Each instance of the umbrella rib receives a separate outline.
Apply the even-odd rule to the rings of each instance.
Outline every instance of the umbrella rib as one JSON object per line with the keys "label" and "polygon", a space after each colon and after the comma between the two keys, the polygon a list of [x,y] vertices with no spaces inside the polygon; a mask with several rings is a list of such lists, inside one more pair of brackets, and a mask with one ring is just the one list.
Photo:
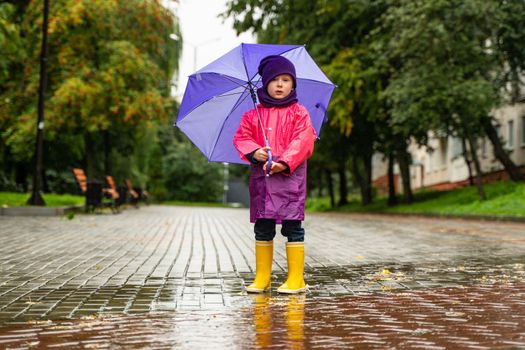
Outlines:
{"label": "umbrella rib", "polygon": [[223,94],[219,95],[214,96],[216,97],[226,97],[230,96],[243,94],[246,90],[244,90],[244,91],[232,93]]}
{"label": "umbrella rib", "polygon": [[[245,84],[243,80],[243,84],[241,84],[238,82],[234,80],[230,77],[227,75],[222,75],[221,73],[221,76],[234,83],[235,84],[239,85],[238,86],[246,88],[247,84],[246,82]],[[216,72],[215,74],[217,74]]]}
{"label": "umbrella rib", "polygon": [[[237,108],[244,102],[249,95],[250,94],[246,94],[244,98],[239,98],[239,99],[234,105],[228,114],[228,115],[221,127],[221,128],[217,135],[211,154],[213,154],[218,141],[220,136],[228,119],[232,114],[235,110]],[[246,92],[246,90],[242,92]]]}
{"label": "umbrella rib", "polygon": [[252,85],[257,86],[258,83],[261,82],[262,78],[260,75],[259,78],[255,83],[255,84]]}
{"label": "umbrella rib", "polygon": [[[244,88],[245,90],[241,92],[240,91],[241,95],[246,90],[248,89],[248,83],[243,82],[242,84],[236,81],[232,78],[227,75],[213,72],[208,72],[205,74],[213,74],[218,75],[226,79],[240,87]],[[223,95],[219,94],[220,95],[215,95],[211,96],[192,108],[192,109],[187,112],[187,114],[191,113],[193,111],[198,108],[205,103],[214,98],[218,97],[229,96],[228,94]],[[234,93],[230,95],[234,95],[236,93]],[[231,88],[230,90],[227,91],[231,91]]]}
{"label": "umbrella rib", "polygon": [[331,85],[335,86],[336,85],[331,82],[327,82],[315,79],[307,78],[303,78],[297,77],[297,80],[306,81],[308,81],[320,84]]}
{"label": "umbrella rib", "polygon": [[[228,115],[229,116],[233,113],[238,106],[244,102],[249,95],[247,93],[244,98],[241,99],[241,97],[237,102],[234,106],[233,106]],[[243,93],[247,91],[245,89],[245,91]]]}
{"label": "umbrella rib", "polygon": [[245,86],[243,85],[240,86],[245,88],[246,89],[240,92],[215,95],[210,98],[211,99],[205,100],[198,105],[193,108],[192,111],[203,105],[205,103],[212,99],[220,97],[224,97],[233,96],[238,94],[241,95],[247,90]]}

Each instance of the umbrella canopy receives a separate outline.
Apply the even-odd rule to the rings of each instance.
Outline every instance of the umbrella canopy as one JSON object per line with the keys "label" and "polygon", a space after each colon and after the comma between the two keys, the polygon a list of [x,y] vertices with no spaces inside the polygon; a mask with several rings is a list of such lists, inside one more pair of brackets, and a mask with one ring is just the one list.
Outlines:
{"label": "umbrella canopy", "polygon": [[298,101],[308,109],[314,128],[318,135],[326,116],[327,107],[335,86],[325,75],[309,55],[304,46],[292,45],[242,44],[190,76],[177,117],[176,124],[210,161],[247,164],[239,156],[233,145],[233,136],[238,128],[243,114],[254,107],[254,90],[263,86],[257,68],[262,58],[271,55],[280,55],[291,61],[296,69],[297,93]]}

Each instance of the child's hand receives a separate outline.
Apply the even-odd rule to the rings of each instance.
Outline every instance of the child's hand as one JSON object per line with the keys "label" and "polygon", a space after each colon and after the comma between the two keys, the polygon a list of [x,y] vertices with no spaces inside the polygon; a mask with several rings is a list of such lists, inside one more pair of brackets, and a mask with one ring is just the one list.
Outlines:
{"label": "child's hand", "polygon": [[[272,162],[271,168],[269,174],[270,175],[272,175],[283,171],[287,169],[287,167],[285,164],[277,162]],[[265,163],[263,167],[263,169],[266,173],[267,164],[269,163]]]}
{"label": "child's hand", "polygon": [[267,151],[271,149],[270,147],[263,147],[256,150],[253,156],[257,161],[262,162],[266,162],[268,159],[268,155]]}

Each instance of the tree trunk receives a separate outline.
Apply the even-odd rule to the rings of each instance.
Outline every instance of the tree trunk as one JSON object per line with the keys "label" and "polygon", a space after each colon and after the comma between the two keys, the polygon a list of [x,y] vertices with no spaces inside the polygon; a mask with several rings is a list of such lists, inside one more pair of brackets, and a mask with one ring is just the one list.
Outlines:
{"label": "tree trunk", "polygon": [[323,197],[324,191],[324,187],[323,174],[325,170],[323,166],[319,166],[316,168],[317,174],[316,179],[316,183],[317,193],[319,197]]}
{"label": "tree trunk", "polygon": [[364,167],[364,177],[362,185],[361,193],[362,197],[362,204],[367,205],[371,204],[373,200],[371,180],[372,180],[372,156],[366,153],[362,155],[362,159]]}
{"label": "tree trunk", "polygon": [[327,179],[328,188],[329,192],[331,207],[334,208],[335,208],[335,199],[334,188],[333,183],[332,174],[330,170],[326,169],[325,172]]}
{"label": "tree trunk", "polygon": [[388,202],[387,202],[389,206],[394,206],[398,204],[398,203],[395,191],[395,187],[394,166],[394,155],[391,151],[388,156]]}
{"label": "tree trunk", "polygon": [[340,181],[339,182],[340,187],[339,188],[339,192],[340,196],[338,206],[342,206],[348,204],[347,195],[347,182],[345,169],[344,162],[340,162],[338,166],[338,172]]}
{"label": "tree trunk", "polygon": [[359,187],[361,196],[361,204],[366,205],[370,204],[372,199],[371,192],[371,182],[366,180],[369,179],[366,168],[364,176],[360,166],[359,165],[359,161],[362,159],[358,156],[352,156],[352,173],[354,180],[355,185]]}
{"label": "tree trunk", "polygon": [[49,187],[49,183],[48,183],[44,168],[42,168],[41,172],[42,186],[44,193],[48,193],[51,192]]}
{"label": "tree trunk", "polygon": [[111,153],[111,142],[109,132],[108,130],[104,130],[103,132],[104,148],[104,171],[105,175],[113,175],[112,172],[111,161],[110,157]]}
{"label": "tree trunk", "polygon": [[84,134],[85,152],[85,171],[88,181],[94,180],[95,164],[95,146],[92,134],[88,132]]}
{"label": "tree trunk", "polygon": [[516,182],[521,181],[525,181],[525,175],[520,172],[519,169],[510,158],[508,154],[504,149],[496,129],[493,125],[490,117],[482,118],[482,123],[484,130],[487,135],[493,146],[495,156],[501,163],[503,165],[511,180]]}
{"label": "tree trunk", "polygon": [[411,187],[410,168],[409,155],[405,149],[403,149],[397,152],[397,157],[398,163],[400,170],[400,174],[402,179],[403,195],[403,203],[413,203],[413,195]]}
{"label": "tree trunk", "polygon": [[471,161],[469,157],[466,145],[466,142],[464,137],[462,137],[462,143],[463,151],[462,153],[465,160],[465,162],[467,166],[469,177],[469,185],[473,187],[474,183],[471,165]]}
{"label": "tree trunk", "polygon": [[28,183],[27,178],[28,174],[28,170],[26,165],[22,163],[17,163],[15,169],[15,179],[17,190],[23,189],[21,190],[25,193],[28,192]]}
{"label": "tree trunk", "polygon": [[478,156],[477,155],[475,142],[472,136],[473,135],[467,134],[468,142],[469,142],[470,152],[475,167],[476,173],[476,181],[475,181],[478,192],[479,195],[481,200],[486,200],[486,195],[483,187],[482,176],[481,168]]}

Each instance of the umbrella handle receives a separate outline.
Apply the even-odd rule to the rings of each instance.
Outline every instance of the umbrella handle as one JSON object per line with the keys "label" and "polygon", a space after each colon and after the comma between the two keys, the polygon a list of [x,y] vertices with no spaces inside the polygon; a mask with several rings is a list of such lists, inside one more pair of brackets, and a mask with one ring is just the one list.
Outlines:
{"label": "umbrella handle", "polygon": [[[271,150],[267,149],[268,159],[266,169],[266,176],[270,176],[269,175],[273,161],[272,163],[272,154]],[[270,148],[269,147],[269,145],[268,140],[265,140],[266,147]]]}

